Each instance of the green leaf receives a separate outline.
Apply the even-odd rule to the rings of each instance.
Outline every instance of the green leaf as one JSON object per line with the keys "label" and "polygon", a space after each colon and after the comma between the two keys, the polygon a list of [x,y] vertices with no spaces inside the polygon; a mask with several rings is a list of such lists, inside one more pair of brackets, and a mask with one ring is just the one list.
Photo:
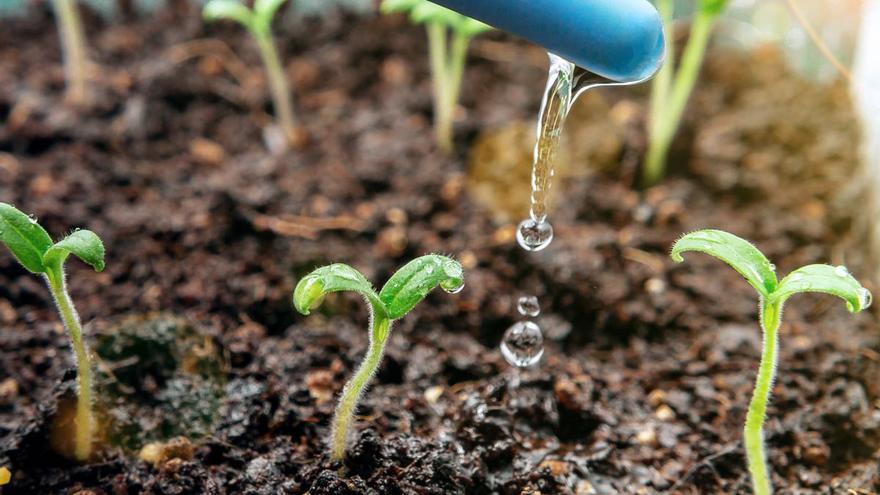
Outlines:
{"label": "green leaf", "polygon": [[279,8],[283,5],[286,0],[255,0],[254,6],[253,10],[262,28],[268,32],[273,18]]}
{"label": "green leaf", "polygon": [[776,290],[778,282],[773,266],[761,252],[752,244],[732,234],[718,230],[702,230],[685,235],[675,243],[670,254],[675,262],[683,262],[682,252],[695,251],[711,255],[727,263],[743,276],[764,298]]}
{"label": "green leaf", "polygon": [[823,264],[816,264],[803,267],[792,272],[781,280],[776,291],[770,296],[772,301],[782,303],[791,296],[798,293],[814,292],[830,294],[839,297],[845,301],[848,310],[854,313],[865,309],[871,305],[872,297],[870,291],[862,286],[848,271],[844,266],[835,267]]}
{"label": "green leaf", "polygon": [[462,266],[459,263],[447,257],[439,255],[427,255],[413,260],[396,272],[388,281],[382,289],[379,296],[385,306],[388,315],[392,320],[401,318],[414,308],[430,291],[439,286],[448,292],[457,293],[464,285]]}
{"label": "green leaf", "polygon": [[0,203],[0,241],[7,246],[19,263],[32,273],[46,273],[46,267],[43,262],[43,256],[52,244],[52,240],[48,233],[33,219],[9,204]]}
{"label": "green leaf", "polygon": [[69,255],[72,254],[77,257],[85,263],[91,266],[95,271],[100,272],[104,270],[104,265],[105,249],[101,240],[94,232],[87,230],[77,230],[52,246],[51,246],[43,256],[43,262],[46,267],[61,266]]}
{"label": "green leaf", "polygon": [[252,11],[244,5],[235,0],[211,0],[203,7],[203,16],[206,20],[211,21],[222,19],[236,20],[250,29],[254,16]]}
{"label": "green leaf", "polygon": [[325,295],[332,292],[349,291],[356,292],[364,296],[373,307],[373,311],[381,311],[384,315],[385,311],[384,305],[370,283],[360,272],[345,264],[333,264],[316,269],[299,281],[295,289],[293,297],[293,303],[295,307],[301,314],[308,315],[310,311],[321,304]]}
{"label": "green leaf", "polygon": [[455,26],[460,22],[460,18],[464,16],[444,7],[428,2],[422,2],[411,9],[411,19],[415,24],[439,22],[451,27]]}
{"label": "green leaf", "polygon": [[699,6],[699,10],[703,13],[711,15],[717,15],[721,13],[726,7],[729,0],[700,0]]}
{"label": "green leaf", "polygon": [[388,14],[402,12],[410,12],[417,4],[425,2],[425,0],[383,0],[381,4],[381,13]]}
{"label": "green leaf", "polygon": [[464,36],[473,37],[493,29],[492,27],[482,22],[465,16],[461,16],[462,18],[454,28],[457,32]]}

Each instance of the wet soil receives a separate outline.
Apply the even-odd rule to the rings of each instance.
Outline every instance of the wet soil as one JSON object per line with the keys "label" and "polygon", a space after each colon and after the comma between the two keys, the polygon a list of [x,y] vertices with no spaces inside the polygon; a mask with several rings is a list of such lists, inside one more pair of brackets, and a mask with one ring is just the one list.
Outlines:
{"label": "wet soil", "polygon": [[[714,52],[674,149],[670,178],[644,194],[633,188],[644,139],[645,88],[603,92],[580,101],[570,124],[554,223],[558,237],[547,251],[529,255],[515,246],[513,227],[527,204],[527,161],[546,63],[541,52],[496,33],[474,43],[457,124],[458,155],[445,158],[431,144],[431,99],[424,33],[399,19],[344,16],[299,20],[278,30],[307,143],[300,149],[275,157],[263,146],[261,128],[270,122],[266,87],[252,43],[233,25],[204,26],[193,9],[180,3],[145,20],[107,25],[89,16],[97,104],[82,112],[64,106],[56,37],[47,11],[0,25],[0,198],[36,215],[56,235],[77,225],[99,232],[108,247],[107,270],[99,275],[70,262],[72,294],[94,343],[128,317],[159,311],[184,319],[219,357],[219,412],[182,439],[180,430],[155,431],[172,412],[157,402],[143,405],[135,421],[152,445],[142,461],[135,446],[105,448],[89,465],[74,464],[53,451],[51,438],[73,383],[72,357],[41,281],[0,255],[0,462],[14,473],[3,493],[302,494],[749,493],[740,432],[759,355],[756,296],[733,270],[699,255],[676,267],[665,254],[680,233],[703,227],[721,227],[755,241],[783,273],[809,262],[845,263],[867,284],[871,274],[854,222],[851,180],[857,165],[858,132],[845,87],[819,87],[792,78],[772,50],[748,55]],[[767,425],[769,456],[778,493],[871,493],[880,490],[880,338],[874,311],[850,316],[839,301],[806,295],[790,302],[782,330],[780,370]],[[467,288],[457,296],[435,293],[395,327],[384,364],[365,398],[345,466],[328,461],[326,443],[335,398],[365,350],[367,313],[358,297],[330,296],[319,313],[307,318],[294,314],[289,298],[297,279],[321,263],[350,263],[378,284],[414,255],[451,252],[466,266]],[[502,332],[515,321],[515,300],[523,294],[537,294],[545,311],[539,320],[549,339],[540,366],[517,374],[496,351]],[[172,381],[147,360],[109,352],[110,371],[145,363],[152,372],[132,373],[124,389],[105,379],[102,392],[143,398]],[[133,349],[124,341],[111,349]]]}

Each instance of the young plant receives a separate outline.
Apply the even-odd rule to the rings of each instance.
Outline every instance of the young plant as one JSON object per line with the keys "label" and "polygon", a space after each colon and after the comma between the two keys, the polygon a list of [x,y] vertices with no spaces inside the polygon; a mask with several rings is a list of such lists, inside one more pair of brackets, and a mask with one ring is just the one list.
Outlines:
{"label": "young plant", "polygon": [[353,291],[363,296],[370,310],[370,340],[367,354],[354,376],[344,388],[332,422],[331,455],[334,460],[344,459],[346,443],[353,415],[363,392],[378,368],[394,321],[406,315],[431,291],[438,286],[450,293],[458,293],[464,287],[463,270],[459,263],[447,257],[438,255],[426,255],[411,261],[393,275],[378,294],[360,272],[344,264],[334,264],[317,269],[298,282],[293,297],[293,302],[296,310],[305,315],[320,304],[327,293],[342,291]]}
{"label": "young plant", "polygon": [[763,425],[777,366],[778,331],[780,326],[784,303],[794,294],[810,292],[828,293],[844,300],[849,311],[854,313],[870,307],[873,295],[853,278],[845,267],[820,264],[809,265],[795,270],[778,282],[775,268],[757,248],[748,242],[727,232],[716,230],[702,230],[685,235],[672,247],[671,256],[675,262],[683,262],[682,253],[693,251],[709,254],[727,263],[743,276],[760,295],[760,325],[763,331],[763,350],[755,387],[747,414],[744,433],[748,467],[752,480],[754,491],[757,495],[768,495],[772,492],[764,447]]}
{"label": "young plant", "polygon": [[58,23],[58,29],[62,47],[67,88],[67,97],[70,102],[77,105],[82,105],[88,103],[88,94],[86,78],[86,73],[88,62],[83,32],[80,18],[74,0],[53,0],[53,5]]}
{"label": "young plant", "polygon": [[224,19],[237,21],[249,31],[255,40],[265,67],[278,125],[288,142],[295,142],[297,136],[293,110],[291,93],[288,87],[286,76],[275,45],[271,28],[271,24],[273,17],[285,0],[255,0],[253,10],[235,0],[211,0],[204,6],[203,15],[207,21]]}
{"label": "young plant", "polygon": [[434,90],[434,113],[436,138],[438,145],[443,152],[450,153],[454,150],[453,127],[455,110],[459,97],[469,44],[473,37],[492,29],[490,26],[425,0],[382,0],[382,13],[408,12],[412,22],[418,24],[426,24],[429,42],[429,50]]}
{"label": "young plant", "polygon": [[49,235],[35,220],[8,204],[0,203],[0,240],[24,268],[32,273],[42,275],[46,281],[64,325],[69,333],[76,360],[78,401],[75,422],[75,455],[78,460],[86,460],[90,457],[94,427],[92,408],[92,367],[90,353],[82,335],[82,327],[77,313],[67,290],[63,265],[70,254],[74,255],[99,272],[104,269],[104,246],[96,234],[87,230],[77,230],[58,242],[54,242]]}
{"label": "young plant", "polygon": [[674,66],[675,53],[673,16],[675,0],[656,0],[655,3],[665,27],[666,47],[667,52],[664,65],[658,73],[653,82],[650,105],[649,128],[649,145],[643,170],[642,182],[645,187],[654,185],[664,177],[669,148],[678,129],[687,103],[694,88],[705,54],[711,33],[717,19],[729,0],[698,0],[696,13],[692,24],[689,38],[676,73]]}

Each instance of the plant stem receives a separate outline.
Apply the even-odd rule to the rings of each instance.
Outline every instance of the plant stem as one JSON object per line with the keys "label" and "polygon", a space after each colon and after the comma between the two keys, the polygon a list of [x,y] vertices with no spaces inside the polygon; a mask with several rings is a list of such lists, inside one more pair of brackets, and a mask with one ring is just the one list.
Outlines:
{"label": "plant stem", "polygon": [[69,334],[74,352],[77,368],[77,392],[78,398],[75,422],[75,457],[82,462],[90,458],[94,427],[94,421],[92,411],[92,375],[90,354],[87,345],[82,336],[82,328],[79,318],[72,301],[67,291],[64,273],[59,262],[58,265],[51,268],[46,276],[47,282],[63,322]]}
{"label": "plant stem", "polygon": [[427,23],[427,29],[429,41],[429,51],[434,92],[434,109],[435,133],[438,146],[445,154],[453,151],[453,138],[452,134],[454,103],[451,111],[448,104],[452,91],[450,78],[447,46],[448,42],[447,28],[442,23],[436,22]]}
{"label": "plant stem", "polygon": [[454,128],[455,112],[460,94],[467,57],[468,48],[472,37],[458,33],[453,33],[449,57],[447,64],[446,80],[447,86],[446,99],[443,103],[443,111],[445,115],[442,141],[446,147],[445,151],[450,152],[454,150]]}
{"label": "plant stem", "polygon": [[332,459],[340,461],[344,459],[346,442],[352,419],[360,398],[379,366],[392,322],[377,311],[373,311],[369,348],[365,358],[352,379],[346,384],[339,403],[336,409],[332,426],[332,436],[331,455]]}
{"label": "plant stem", "polygon": [[[660,114],[651,114],[650,144],[643,170],[642,184],[646,187],[656,184],[665,174],[667,155],[700,71],[714,23],[717,15],[704,12],[698,12],[693,22],[688,42],[682,55],[682,59],[671,92],[667,90],[667,95],[662,96],[663,102],[652,103],[652,110],[658,110]],[[667,37],[667,46],[671,48],[672,40]],[[666,64],[674,63],[671,59],[667,59]]]}
{"label": "plant stem", "polygon": [[291,95],[288,87],[284,69],[279,57],[272,35],[270,31],[256,30],[255,36],[263,62],[265,66],[277,122],[285,136],[289,140],[293,140],[295,136],[295,123]]}
{"label": "plant stem", "polygon": [[88,99],[86,76],[87,57],[83,33],[79,15],[73,0],[52,0],[58,21],[58,27],[61,40],[67,86],[67,97],[73,104],[86,104]]}
{"label": "plant stem", "polygon": [[751,476],[755,495],[770,495],[772,491],[769,479],[764,443],[763,425],[777,367],[778,332],[781,316],[781,303],[777,302],[768,303],[762,299],[761,306],[761,324],[763,332],[763,349],[761,361],[754,391],[749,407],[744,430],[745,444],[749,471]]}

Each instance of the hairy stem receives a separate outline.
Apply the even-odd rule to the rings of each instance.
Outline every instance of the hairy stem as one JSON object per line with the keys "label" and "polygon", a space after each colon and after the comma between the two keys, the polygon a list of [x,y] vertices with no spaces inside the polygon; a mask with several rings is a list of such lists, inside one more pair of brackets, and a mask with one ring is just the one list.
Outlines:
{"label": "hairy stem", "polygon": [[769,302],[762,300],[761,305],[761,324],[763,332],[763,349],[761,361],[754,391],[749,407],[744,430],[745,444],[749,471],[752,479],[753,488],[756,495],[770,495],[772,491],[769,477],[764,444],[763,424],[765,420],[767,407],[775,378],[778,356],[778,331],[780,324],[782,307],[780,302]]}
{"label": "hairy stem", "polygon": [[448,42],[447,28],[439,22],[430,22],[427,26],[431,67],[434,92],[434,109],[435,133],[438,146],[443,152],[450,153],[453,149],[452,131],[454,104],[450,111],[449,103],[452,83],[449,79]]}
{"label": "hairy stem", "polygon": [[391,321],[383,316],[381,312],[373,311],[369,347],[365,357],[354,376],[345,386],[333,420],[331,453],[332,459],[340,461],[344,459],[346,442],[351,425],[351,422],[359,401],[365,389],[379,367],[391,325]]}
{"label": "hairy stem", "polygon": [[273,102],[273,106],[277,122],[288,141],[295,137],[295,123],[291,96],[284,69],[279,57],[271,32],[256,31],[255,36],[259,50],[266,69],[269,86]]}
{"label": "hairy stem", "polygon": [[[687,103],[694,88],[717,15],[698,11],[693,22],[688,42],[682,55],[682,59],[671,90],[663,98],[666,102],[652,104],[652,110],[655,106],[661,110],[661,115],[651,115],[650,142],[642,177],[643,186],[647,187],[656,184],[665,174],[668,151],[679,125]],[[672,43],[669,37],[668,46]],[[667,64],[673,61],[667,60]]]}
{"label": "hairy stem", "polygon": [[75,422],[75,457],[81,461],[88,460],[91,454],[92,442],[94,430],[94,420],[92,410],[92,374],[90,354],[87,345],[82,336],[82,328],[79,318],[72,301],[67,291],[64,273],[59,262],[58,265],[50,269],[46,277],[51,292],[62,320],[69,334],[74,352],[77,368],[77,392],[78,398]]}
{"label": "hairy stem", "polygon": [[69,101],[75,104],[85,104],[88,99],[86,76],[87,57],[83,33],[79,15],[73,0],[52,0],[58,21],[58,27],[61,40],[67,86],[67,96]]}

